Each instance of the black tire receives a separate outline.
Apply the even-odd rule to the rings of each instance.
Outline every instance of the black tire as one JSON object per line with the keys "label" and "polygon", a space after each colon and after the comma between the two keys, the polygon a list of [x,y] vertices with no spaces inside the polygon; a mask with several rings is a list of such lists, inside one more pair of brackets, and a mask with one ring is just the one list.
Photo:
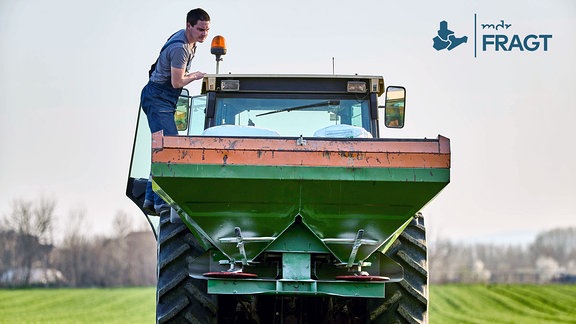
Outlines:
{"label": "black tire", "polygon": [[190,278],[188,271],[188,263],[204,252],[196,238],[182,222],[171,223],[169,213],[162,213],[160,217],[160,225],[158,238],[157,273],[158,279],[156,297],[157,302],[156,313],[157,323],[216,323],[217,306],[216,298],[207,295],[206,281]]}
{"label": "black tire", "polygon": [[427,253],[426,232],[422,215],[418,214],[404,231],[386,254],[404,268],[404,279],[397,283],[386,284],[386,298],[382,300],[369,300],[370,323],[428,323],[428,270]]}

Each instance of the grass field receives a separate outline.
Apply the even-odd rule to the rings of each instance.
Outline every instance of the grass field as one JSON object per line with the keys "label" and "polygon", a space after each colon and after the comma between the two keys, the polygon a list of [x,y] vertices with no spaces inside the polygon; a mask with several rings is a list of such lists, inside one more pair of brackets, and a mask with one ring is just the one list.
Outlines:
{"label": "grass field", "polygon": [[430,307],[429,311],[430,323],[535,323],[576,323],[576,285],[444,285],[442,286],[432,286],[430,290]]}
{"label": "grass field", "polygon": [[[576,323],[576,285],[444,285],[430,287],[430,323]],[[0,323],[154,323],[155,288],[98,289],[34,289],[0,290]]]}
{"label": "grass field", "polygon": [[34,289],[0,290],[0,323],[124,323],[155,323],[155,288],[145,288],[97,289]]}

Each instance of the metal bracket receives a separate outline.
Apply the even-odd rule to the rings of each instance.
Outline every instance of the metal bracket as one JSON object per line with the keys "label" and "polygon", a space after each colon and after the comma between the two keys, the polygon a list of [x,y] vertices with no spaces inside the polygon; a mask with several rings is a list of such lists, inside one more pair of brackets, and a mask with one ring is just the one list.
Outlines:
{"label": "metal bracket", "polygon": [[[354,267],[354,261],[358,252],[359,248],[363,245],[377,245],[379,241],[367,239],[363,239],[364,229],[359,229],[354,239],[329,238],[321,240],[326,244],[352,244],[352,249],[347,262],[339,265],[345,265],[349,268]],[[370,263],[365,263],[361,264],[359,261],[358,266],[359,267],[363,266],[362,265],[366,266]]]}
{"label": "metal bracket", "polygon": [[422,225],[423,225],[423,214],[421,212],[417,212],[413,217],[417,224]]}
{"label": "metal bracket", "polygon": [[296,144],[300,146],[303,146],[307,144],[307,142],[303,137],[301,134],[300,137],[297,139]]}
{"label": "metal bracket", "polygon": [[352,249],[352,250],[349,257],[347,266],[350,268],[352,267],[357,254],[358,250],[362,244],[362,238],[364,233],[364,229],[360,229],[357,233]]}
{"label": "metal bracket", "polygon": [[236,263],[234,259],[230,259],[232,260],[220,260],[219,263],[221,265],[229,265],[229,270],[228,268],[227,272],[242,272],[242,268],[236,268]]}
{"label": "metal bracket", "polygon": [[237,246],[239,249],[240,253],[242,256],[242,264],[245,265],[248,263],[243,241],[241,230],[239,227],[235,227],[235,232],[237,240]]}
{"label": "metal bracket", "polygon": [[[274,240],[274,237],[243,237],[240,227],[235,227],[234,229],[235,233],[235,237],[228,237],[218,239],[222,243],[235,243],[242,257],[241,263],[246,266],[248,263],[247,257],[244,245],[251,242],[270,242]],[[230,260],[229,263],[235,263],[235,260]],[[223,261],[220,261],[222,265]]]}

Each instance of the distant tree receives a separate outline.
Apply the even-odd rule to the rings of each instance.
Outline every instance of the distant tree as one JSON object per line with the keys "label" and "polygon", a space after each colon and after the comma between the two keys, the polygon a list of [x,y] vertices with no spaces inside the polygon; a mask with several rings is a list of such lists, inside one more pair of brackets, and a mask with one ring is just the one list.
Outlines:
{"label": "distant tree", "polygon": [[114,237],[118,238],[122,238],[132,231],[132,224],[129,217],[125,212],[121,211],[117,211],[114,218],[113,223],[113,229]]}
{"label": "distant tree", "polygon": [[102,254],[107,256],[105,261],[107,272],[106,284],[110,286],[121,286],[126,285],[130,278],[128,259],[131,252],[128,247],[128,243],[126,239],[127,235],[131,232],[131,224],[129,220],[129,216],[125,212],[117,211],[113,221],[112,238],[103,243],[103,247]]}
{"label": "distant tree", "polygon": [[511,245],[506,246],[493,244],[469,244],[455,243],[448,240],[440,240],[430,245],[429,276],[431,283],[466,282],[474,283],[495,282],[504,282],[508,283],[521,282],[528,282],[536,280],[534,266],[534,260],[523,246]]}
{"label": "distant tree", "polygon": [[35,204],[29,201],[17,200],[13,202],[12,209],[6,219],[3,226],[7,231],[6,235],[12,235],[10,242],[6,241],[12,250],[9,256],[4,255],[3,259],[7,262],[7,266],[18,272],[18,284],[29,285],[30,281],[30,275],[34,268],[46,269],[50,267],[50,253],[53,248],[52,242],[53,226],[55,217],[54,213],[56,204],[54,200],[42,198]]}
{"label": "distant tree", "polygon": [[431,283],[438,283],[461,282],[464,273],[468,272],[470,258],[469,257],[470,253],[465,246],[451,242],[450,240],[440,239],[429,246],[429,278]]}
{"label": "distant tree", "polygon": [[128,246],[130,252],[126,261],[129,269],[129,281],[125,284],[132,286],[136,285],[141,286],[152,286],[156,285],[156,263],[157,259],[156,254],[156,240],[149,228],[145,231],[133,232],[127,235],[126,239]]}
{"label": "distant tree", "polygon": [[83,229],[86,225],[86,215],[85,210],[73,210],[66,219],[66,223],[64,237],[57,256],[59,270],[61,270],[71,286],[80,286],[84,284],[90,265],[86,264],[92,259],[88,248],[89,244],[88,239],[83,233]]}
{"label": "distant tree", "polygon": [[14,230],[9,230],[4,227],[0,232],[0,275],[1,275],[12,269],[18,268],[16,259],[17,251],[18,234]]}
{"label": "distant tree", "polygon": [[116,214],[113,222],[112,239],[105,243],[107,247],[102,250],[106,257],[108,269],[107,274],[107,285],[116,286],[152,285],[155,284],[156,274],[156,242],[152,233],[146,232],[133,232],[134,224],[134,220],[126,213],[120,210]]}
{"label": "distant tree", "polygon": [[560,228],[547,231],[538,234],[534,242],[530,245],[530,250],[539,258],[545,257],[554,259],[560,267],[569,268],[576,258],[576,227],[572,227],[568,228]]}
{"label": "distant tree", "polygon": [[156,241],[151,233],[132,233],[132,224],[128,215],[122,211],[117,212],[112,223],[113,228],[110,236],[86,236],[82,229],[86,227],[86,215],[84,211],[76,211],[68,217],[68,225],[62,245],[58,250],[58,256],[59,268],[69,280],[70,286],[81,287],[106,287],[151,285],[155,284]]}

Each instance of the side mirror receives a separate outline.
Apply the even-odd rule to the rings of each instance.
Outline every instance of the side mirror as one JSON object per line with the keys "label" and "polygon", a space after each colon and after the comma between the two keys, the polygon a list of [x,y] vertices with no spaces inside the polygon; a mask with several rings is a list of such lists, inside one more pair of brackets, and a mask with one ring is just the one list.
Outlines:
{"label": "side mirror", "polygon": [[176,107],[175,116],[175,120],[176,126],[178,131],[183,131],[187,130],[188,126],[188,117],[190,113],[190,100],[189,93],[187,89],[183,89],[178,99]]}
{"label": "side mirror", "polygon": [[404,87],[392,86],[388,86],[386,90],[385,111],[385,126],[389,128],[403,128],[404,124],[405,116],[405,112],[406,90]]}

